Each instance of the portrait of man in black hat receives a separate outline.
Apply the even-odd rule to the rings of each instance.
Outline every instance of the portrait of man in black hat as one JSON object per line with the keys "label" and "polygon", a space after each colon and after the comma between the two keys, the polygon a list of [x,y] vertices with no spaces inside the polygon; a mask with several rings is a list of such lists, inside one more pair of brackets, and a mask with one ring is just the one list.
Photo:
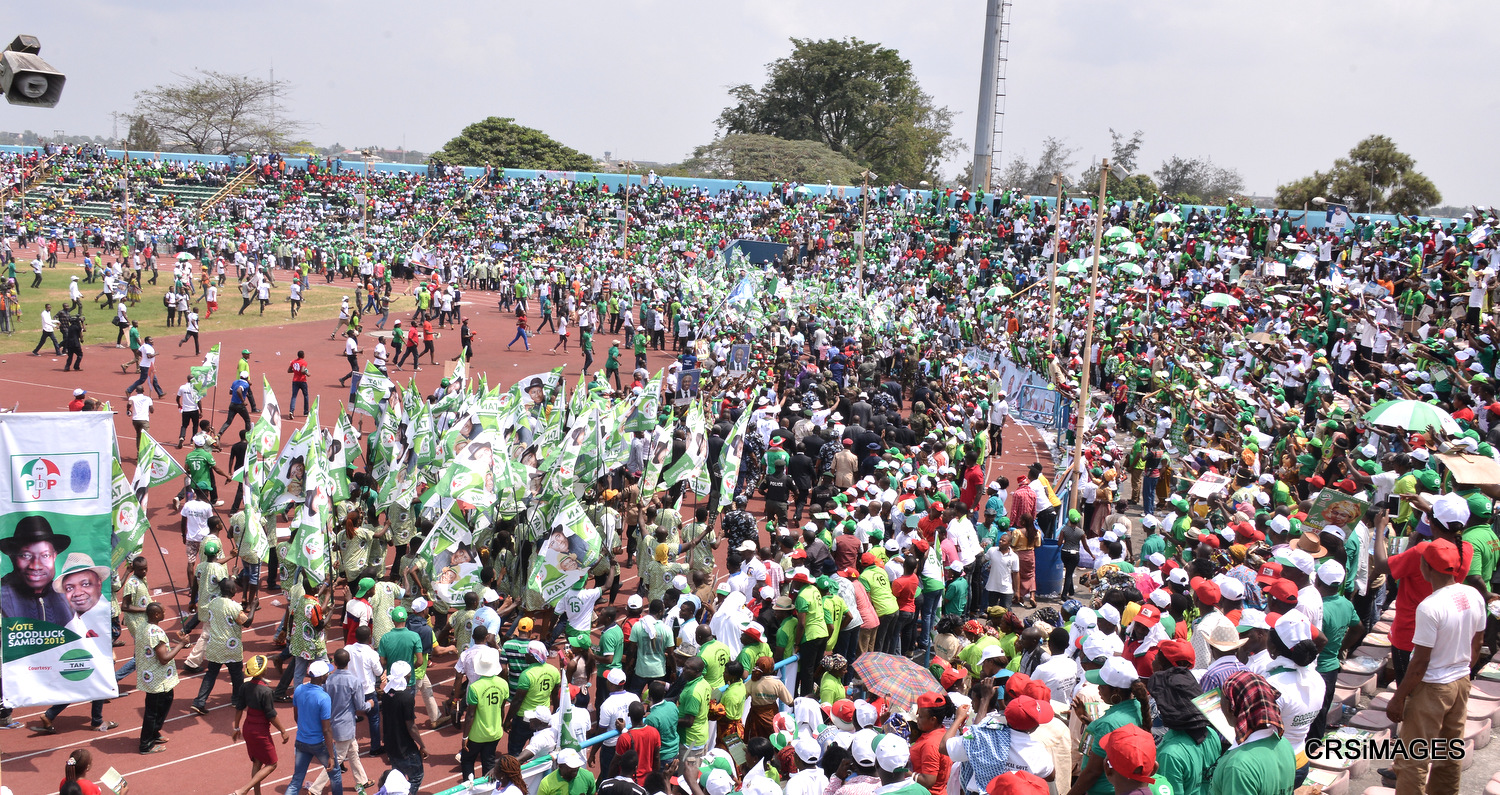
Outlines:
{"label": "portrait of man in black hat", "polygon": [[71,542],[70,537],[54,533],[48,521],[40,516],[25,516],[18,522],[12,535],[0,541],[0,552],[10,558],[11,570],[0,579],[0,610],[6,617],[34,619],[64,625],[74,616],[66,598],[52,587],[58,554],[67,549]]}

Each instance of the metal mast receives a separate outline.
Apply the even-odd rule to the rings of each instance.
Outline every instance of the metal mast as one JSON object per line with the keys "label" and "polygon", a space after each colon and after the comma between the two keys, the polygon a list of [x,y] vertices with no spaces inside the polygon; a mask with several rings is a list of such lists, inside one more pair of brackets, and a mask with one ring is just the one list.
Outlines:
{"label": "metal mast", "polygon": [[971,188],[990,190],[994,173],[1002,166],[1003,119],[1006,99],[1005,77],[1012,3],[1008,0],[987,0],[987,9],[973,164],[971,174]]}

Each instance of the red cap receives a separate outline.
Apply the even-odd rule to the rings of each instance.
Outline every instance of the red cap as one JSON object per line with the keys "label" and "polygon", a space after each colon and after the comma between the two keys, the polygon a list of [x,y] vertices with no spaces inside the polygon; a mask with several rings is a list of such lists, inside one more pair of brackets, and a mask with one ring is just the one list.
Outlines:
{"label": "red cap", "polygon": [[790,555],[791,558],[805,558],[807,554],[805,549],[795,549]]}
{"label": "red cap", "polygon": [[987,795],[1047,795],[1049,789],[1046,781],[1029,772],[1023,771],[1014,771],[1001,774],[991,780],[986,789]]}
{"label": "red cap", "polygon": [[1050,722],[1054,715],[1050,702],[1024,695],[1011,700],[1006,705],[1004,713],[1007,724],[1016,731],[1029,732],[1044,724]]}
{"label": "red cap", "polygon": [[1138,623],[1148,628],[1148,629],[1157,625],[1161,618],[1160,610],[1153,604],[1148,604],[1141,607],[1134,618],[1132,623]]}
{"label": "red cap", "polygon": [[1156,745],[1150,734],[1131,722],[1107,734],[1100,741],[1105,753],[1109,767],[1119,774],[1134,781],[1152,783],[1157,767]]}
{"label": "red cap", "polygon": [[1237,541],[1243,544],[1258,543],[1264,541],[1265,534],[1253,528],[1251,528],[1241,533],[1237,532]]}
{"label": "red cap", "polygon": [[963,669],[955,668],[948,668],[939,679],[940,685],[946,689],[952,689],[964,678],[965,674]]}
{"label": "red cap", "polygon": [[1322,489],[1325,485],[1325,481],[1321,476],[1315,475],[1306,480],[1309,486],[1316,489]]}
{"label": "red cap", "polygon": [[849,438],[842,439],[842,444],[845,446],[853,446],[853,440]]}
{"label": "red cap", "polygon": [[1298,599],[1298,587],[1288,579],[1278,579],[1270,584],[1265,590],[1268,596],[1279,601],[1295,605]]}
{"label": "red cap", "polygon": [[918,553],[923,554],[927,553],[931,547],[926,540],[919,538],[912,540],[912,546]]}
{"label": "red cap", "polygon": [[1198,539],[1200,543],[1207,545],[1216,549],[1220,548],[1221,542],[1220,536],[1213,534],[1203,534]]}
{"label": "red cap", "polygon": [[841,699],[832,704],[831,713],[832,717],[847,724],[854,724],[856,707],[853,701],[849,699]]}
{"label": "red cap", "polygon": [[940,709],[946,707],[949,702],[945,693],[927,692],[919,695],[917,699],[916,706],[920,709]]}
{"label": "red cap", "polygon": [[1182,566],[1175,559],[1168,557],[1160,569],[1164,577],[1173,570]]}
{"label": "red cap", "polygon": [[879,565],[879,561],[873,553],[865,552],[860,556],[860,563],[865,566],[874,566]]}
{"label": "red cap", "polygon": [[857,572],[852,568],[846,568],[837,573],[840,576],[850,580],[857,578]]}
{"label": "red cap", "polygon": [[1033,680],[1029,675],[1023,673],[1017,672],[1006,679],[1004,683],[1004,689],[1006,697],[1013,698],[1026,693],[1026,689]]}
{"label": "red cap", "polygon": [[793,582],[810,583],[811,580],[808,574],[804,572],[797,572],[791,578]]}
{"label": "red cap", "polygon": [[983,632],[983,627],[977,620],[971,619],[966,622],[963,626],[963,631],[965,632],[978,634]]}
{"label": "red cap", "polygon": [[1196,655],[1192,644],[1186,640],[1172,639],[1165,641],[1159,642],[1157,646],[1159,652],[1175,665],[1184,666],[1190,666],[1194,664]]}
{"label": "red cap", "polygon": [[1336,488],[1350,495],[1354,494],[1358,491],[1358,487],[1352,479],[1347,478],[1336,483]]}
{"label": "red cap", "polygon": [[1033,679],[1027,687],[1024,694],[1044,702],[1050,702],[1052,694],[1050,687],[1040,680]]}
{"label": "red cap", "polygon": [[760,628],[755,626],[750,626],[743,630],[741,634],[749,635],[758,643],[762,641],[763,637]]}
{"label": "red cap", "polygon": [[1213,582],[1209,580],[1203,580],[1193,585],[1193,592],[1196,598],[1205,605],[1215,605],[1219,602],[1221,595],[1219,587]]}
{"label": "red cap", "polygon": [[1461,556],[1457,547],[1451,542],[1445,539],[1438,539],[1427,544],[1422,554],[1422,559],[1429,567],[1441,573],[1457,576],[1461,573]]}
{"label": "red cap", "polygon": [[1282,565],[1273,561],[1267,561],[1262,564],[1257,573],[1256,582],[1262,585],[1266,586],[1280,579],[1282,572]]}

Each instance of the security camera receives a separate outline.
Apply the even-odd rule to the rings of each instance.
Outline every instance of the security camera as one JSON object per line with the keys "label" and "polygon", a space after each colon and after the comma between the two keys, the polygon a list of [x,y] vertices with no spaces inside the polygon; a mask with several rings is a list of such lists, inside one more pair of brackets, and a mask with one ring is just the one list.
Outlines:
{"label": "security camera", "polygon": [[39,57],[40,45],[37,37],[20,35],[0,55],[0,88],[9,104],[50,108],[56,106],[60,99],[66,78],[64,74],[57,71]]}

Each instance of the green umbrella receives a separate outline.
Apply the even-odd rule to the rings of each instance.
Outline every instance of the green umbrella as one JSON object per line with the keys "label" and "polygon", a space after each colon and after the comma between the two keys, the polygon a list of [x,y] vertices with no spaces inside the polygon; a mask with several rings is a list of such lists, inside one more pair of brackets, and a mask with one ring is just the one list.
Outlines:
{"label": "green umbrella", "polygon": [[1071,279],[1066,276],[1059,276],[1054,279],[1056,285],[1060,287],[1066,288],[1071,286]]}
{"label": "green umbrella", "polygon": [[1103,233],[1103,238],[1107,241],[1113,242],[1125,240],[1130,240],[1133,236],[1132,232],[1127,228],[1120,226],[1112,226]]}
{"label": "green umbrella", "polygon": [[1203,298],[1201,302],[1203,306],[1216,308],[1238,306],[1241,304],[1240,300],[1226,293],[1210,293]]}
{"label": "green umbrella", "polygon": [[1140,276],[1144,275],[1144,271],[1142,267],[1137,264],[1130,262],[1123,262],[1116,265],[1116,270],[1125,273],[1135,276]]}
{"label": "green umbrella", "polygon": [[1113,250],[1132,257],[1140,257],[1145,255],[1145,249],[1140,245],[1132,240],[1128,240],[1114,245]]}
{"label": "green umbrella", "polygon": [[1007,286],[1002,284],[990,288],[986,293],[986,297],[992,299],[1013,295],[1013,291]]}
{"label": "green umbrella", "polygon": [[1062,272],[1079,274],[1087,272],[1090,266],[1086,261],[1080,258],[1076,258],[1065,263],[1061,269]]}
{"label": "green umbrella", "polygon": [[1441,429],[1446,433],[1456,436],[1462,431],[1450,414],[1442,409],[1422,401],[1412,400],[1389,400],[1376,405],[1364,415],[1364,419],[1374,425],[1391,428],[1397,428],[1415,432],[1430,432],[1436,429]]}
{"label": "green umbrella", "polygon": [[1153,223],[1162,224],[1174,224],[1181,223],[1182,219],[1177,213],[1168,211],[1159,214],[1153,218]]}

